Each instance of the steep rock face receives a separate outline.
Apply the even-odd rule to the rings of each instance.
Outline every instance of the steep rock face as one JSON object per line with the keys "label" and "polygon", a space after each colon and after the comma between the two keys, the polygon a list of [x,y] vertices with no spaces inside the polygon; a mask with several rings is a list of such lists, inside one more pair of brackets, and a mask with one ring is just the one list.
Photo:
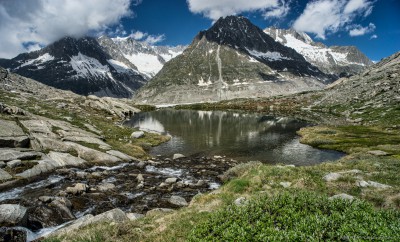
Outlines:
{"label": "steep rock face", "polygon": [[140,90],[135,97],[138,102],[158,104],[165,103],[185,103],[220,100],[244,97],[262,97],[318,89],[324,86],[324,83],[329,81],[330,77],[326,75],[306,61],[303,57],[294,50],[275,41],[244,17],[229,16],[218,20],[210,29],[200,32],[189,47],[179,56],[166,63],[162,70]]}
{"label": "steep rock face", "polygon": [[131,97],[133,92],[144,84],[145,80],[133,67],[125,66],[116,60],[113,60],[111,56],[102,50],[96,39],[87,37],[79,39],[66,37],[38,51],[21,54],[10,60],[3,60],[0,64],[23,76],[28,77],[57,88],[66,90],[70,90],[76,93],[85,95],[92,94],[99,96],[126,97]]}
{"label": "steep rock face", "polygon": [[328,47],[321,43],[315,42],[305,33],[298,32],[293,29],[279,29],[271,27],[264,30],[264,32],[271,36],[275,40],[288,47],[292,48],[304,56],[306,60],[316,66],[325,73],[334,75],[338,77],[344,77],[359,73],[369,66],[373,64],[367,57],[354,46],[334,46]]}
{"label": "steep rock face", "polygon": [[125,38],[110,38],[102,35],[98,40],[104,51],[108,53],[115,60],[122,63],[128,67],[138,71],[145,79],[149,79],[156,75],[161,69],[165,63],[183,52],[185,46],[170,47],[168,46],[152,46],[147,44],[147,43],[135,40],[129,37]]}

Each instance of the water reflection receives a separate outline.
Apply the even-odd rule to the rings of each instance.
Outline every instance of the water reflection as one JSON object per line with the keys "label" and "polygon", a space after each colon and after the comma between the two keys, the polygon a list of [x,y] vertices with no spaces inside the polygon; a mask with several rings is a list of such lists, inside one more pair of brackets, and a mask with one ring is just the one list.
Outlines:
{"label": "water reflection", "polygon": [[205,155],[225,155],[229,157],[241,160],[258,160],[270,163],[282,163],[302,165],[313,164],[328,160],[334,160],[341,157],[341,153],[331,151],[319,150],[299,143],[299,138],[295,132],[308,124],[307,123],[284,117],[263,116],[258,114],[218,111],[203,111],[181,110],[164,109],[158,111],[141,113],[125,124],[127,125],[148,131],[154,131],[165,134],[171,135],[171,141],[154,148],[151,153],[154,155],[164,155],[168,156],[178,152],[187,155],[201,153]]}

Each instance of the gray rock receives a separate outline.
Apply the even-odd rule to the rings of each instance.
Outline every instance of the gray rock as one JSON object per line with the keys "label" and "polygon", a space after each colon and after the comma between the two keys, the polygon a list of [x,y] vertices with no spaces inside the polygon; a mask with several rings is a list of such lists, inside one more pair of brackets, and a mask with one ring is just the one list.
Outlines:
{"label": "gray rock", "polygon": [[349,200],[350,201],[354,200],[354,197],[350,195],[342,193],[343,194],[338,194],[333,196],[329,198],[330,200],[337,199]]}
{"label": "gray rock", "polygon": [[341,176],[342,178],[342,175],[338,173],[330,173],[326,175],[323,177],[323,181],[324,180],[328,182],[335,181],[339,179]]}
{"label": "gray rock", "polygon": [[176,183],[178,180],[178,178],[167,178],[165,181],[165,183],[170,184]]}
{"label": "gray rock", "polygon": [[0,161],[4,161],[21,160],[29,160],[36,159],[37,157],[41,157],[39,156],[42,155],[36,152],[22,152],[18,150],[10,149],[0,149]]}
{"label": "gray rock", "polygon": [[173,209],[163,208],[154,208],[156,209],[149,210],[146,214],[146,216],[152,216],[160,214],[170,213],[174,211]]}
{"label": "gray rock", "polygon": [[84,193],[88,191],[89,190],[89,186],[86,184],[80,183],[76,183],[74,187],[68,187],[66,188],[66,192],[74,195],[79,195]]}
{"label": "gray rock", "polygon": [[173,156],[173,160],[180,159],[180,158],[184,158],[186,157],[182,154],[174,154]]}
{"label": "gray rock", "polygon": [[21,173],[15,175],[15,176],[25,178],[31,178],[39,175],[48,173],[56,169],[57,168],[59,168],[58,163],[52,160],[48,159],[43,159],[45,160],[39,160],[37,165],[36,165],[32,168],[24,171]]}
{"label": "gray rock", "polygon": [[290,187],[292,183],[290,182],[282,182],[278,183],[283,187],[286,188]]}
{"label": "gray rock", "polygon": [[356,184],[358,187],[362,187],[362,188],[370,186],[369,185],[369,183],[363,180],[359,181],[357,181]]}
{"label": "gray rock", "polygon": [[142,174],[138,174],[137,177],[136,176],[138,182],[144,182],[144,178]]}
{"label": "gray rock", "polygon": [[73,156],[72,155],[67,153],[63,153],[51,151],[48,155],[48,156],[57,163],[56,167],[75,166],[80,166],[88,162],[80,158]]}
{"label": "gray rock", "polygon": [[0,226],[12,227],[13,226],[25,226],[27,222],[27,209],[24,207],[19,205],[13,204],[3,204],[1,205],[0,206]]}
{"label": "gray rock", "polygon": [[50,236],[55,236],[64,234],[69,233],[76,230],[88,225],[96,223],[107,222],[113,222],[120,223],[129,220],[129,219],[123,211],[117,208],[116,208],[109,211],[102,213],[98,215],[94,216],[90,214],[84,216],[76,220],[72,223],[50,234]]}
{"label": "gray rock", "polygon": [[122,160],[126,162],[130,162],[134,160],[134,158],[126,154],[119,151],[113,150],[110,150],[106,151],[106,153],[121,159]]}
{"label": "gray rock", "polygon": [[182,197],[178,196],[171,196],[168,201],[171,204],[177,206],[188,206],[188,204],[186,200]]}
{"label": "gray rock", "polygon": [[128,213],[125,215],[129,218],[128,219],[132,221],[145,217],[145,215],[136,213]]}
{"label": "gray rock", "polygon": [[117,187],[114,184],[110,183],[102,183],[98,185],[97,185],[96,189],[99,191],[103,192],[115,189]]}
{"label": "gray rock", "polygon": [[144,161],[140,161],[137,165],[137,167],[142,169],[148,164]]}
{"label": "gray rock", "polygon": [[81,136],[68,136],[61,139],[64,141],[78,142],[82,142],[91,144],[95,144],[105,148],[106,149],[111,149],[111,146],[106,143],[100,139],[95,137]]}
{"label": "gray rock", "polygon": [[99,135],[103,133],[101,131],[97,129],[93,126],[89,124],[84,124],[84,126],[92,132],[93,132]]}
{"label": "gray rock", "polygon": [[26,136],[26,135],[22,129],[22,128],[18,126],[16,122],[12,121],[4,120],[0,120],[0,127],[2,127],[0,130],[0,137],[5,137],[22,136]]}
{"label": "gray rock", "polygon": [[372,151],[368,151],[367,153],[372,155],[379,156],[386,156],[390,154],[384,151],[378,150],[370,150]]}
{"label": "gray rock", "polygon": [[1,169],[0,170],[0,181],[5,181],[11,179],[12,177],[9,173]]}
{"label": "gray rock", "polygon": [[6,163],[4,161],[0,161],[0,169],[6,167]]}
{"label": "gray rock", "polygon": [[14,160],[7,162],[7,167],[11,168],[15,168],[22,165],[22,161],[20,160]]}
{"label": "gray rock", "polygon": [[113,164],[118,163],[122,161],[121,159],[111,155],[80,145],[75,143],[69,142],[65,142],[65,143],[78,152],[79,157],[87,161],[98,164]]}
{"label": "gray rock", "polygon": [[245,205],[245,204],[247,200],[245,197],[241,197],[237,198],[234,202],[235,205],[237,206],[241,206]]}
{"label": "gray rock", "polygon": [[387,189],[392,187],[392,186],[384,184],[383,184],[376,182],[372,181],[368,181],[369,186],[372,187],[382,189]]}
{"label": "gray rock", "polygon": [[142,131],[136,131],[131,134],[131,138],[136,139],[138,139],[144,136],[145,133]]}

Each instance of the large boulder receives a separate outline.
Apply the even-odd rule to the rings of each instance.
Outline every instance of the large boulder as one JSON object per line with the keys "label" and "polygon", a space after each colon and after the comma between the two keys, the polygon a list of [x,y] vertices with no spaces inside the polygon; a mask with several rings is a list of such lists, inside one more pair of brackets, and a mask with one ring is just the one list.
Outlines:
{"label": "large boulder", "polygon": [[78,153],[79,157],[89,162],[95,163],[98,164],[113,164],[118,163],[122,161],[121,159],[111,155],[92,149],[75,143],[69,142],[64,142],[72,148]]}
{"label": "large boulder", "polygon": [[66,234],[81,228],[90,224],[104,222],[114,222],[119,223],[124,222],[129,220],[129,219],[126,215],[121,209],[116,208],[109,211],[102,213],[98,215],[94,216],[90,214],[84,216],[63,228],[59,229],[50,235],[59,235]]}
{"label": "large boulder", "polygon": [[27,210],[25,207],[15,204],[4,204],[0,205],[0,226],[10,227],[17,226],[26,226],[27,222]]}
{"label": "large boulder", "polygon": [[18,126],[16,122],[12,121],[2,120],[0,120],[0,147],[9,147],[13,148],[17,147],[21,147],[25,148],[29,146],[29,139],[23,131],[21,127]]}
{"label": "large boulder", "polygon": [[178,196],[171,196],[168,201],[170,204],[181,207],[182,206],[188,206],[188,204],[186,200],[182,197]]}

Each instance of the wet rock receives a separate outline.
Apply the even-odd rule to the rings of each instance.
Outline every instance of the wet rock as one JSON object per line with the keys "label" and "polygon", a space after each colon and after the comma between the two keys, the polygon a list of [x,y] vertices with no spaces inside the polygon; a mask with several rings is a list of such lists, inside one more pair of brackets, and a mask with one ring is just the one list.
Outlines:
{"label": "wet rock", "polygon": [[170,184],[176,183],[178,180],[178,178],[167,178],[165,181],[165,183]]}
{"label": "wet rock", "polygon": [[14,160],[7,162],[7,167],[11,168],[15,168],[22,165],[22,161],[20,160]]}
{"label": "wet rock", "polygon": [[0,226],[12,227],[13,226],[26,226],[27,222],[27,209],[24,207],[19,205],[13,204],[3,204],[1,205],[0,206]]}
{"label": "wet rock", "polygon": [[131,138],[136,139],[138,139],[144,136],[144,132],[142,131],[136,131],[131,134]]}
{"label": "wet rock", "polygon": [[86,179],[88,177],[89,173],[83,171],[79,171],[75,173],[76,177],[80,179]]}
{"label": "wet rock", "polygon": [[97,187],[96,185],[96,190],[103,192],[115,189],[116,186],[114,184],[110,183],[103,183],[99,184]]}
{"label": "wet rock", "polygon": [[0,169],[3,168],[7,167],[6,166],[6,163],[4,161],[0,161]]}
{"label": "wet rock", "polygon": [[3,227],[1,228],[0,229],[0,241],[2,242],[6,242],[10,241],[15,242],[26,242],[27,240],[27,232],[24,230],[16,228],[7,228]]}
{"label": "wet rock", "polygon": [[28,147],[29,145],[29,139],[23,131],[21,127],[18,126],[16,122],[12,121],[2,120],[0,120],[0,147],[9,147],[13,148],[20,147]]}
{"label": "wet rock", "polygon": [[342,175],[338,173],[330,173],[326,175],[323,178],[324,181],[329,182],[338,180],[341,176],[342,178]]}
{"label": "wet rock", "polygon": [[106,153],[111,155],[117,157],[126,162],[130,162],[134,160],[134,158],[130,156],[119,151],[113,150],[110,150],[106,151]]}
{"label": "wet rock", "polygon": [[145,215],[136,213],[128,213],[125,215],[129,218],[128,219],[132,221],[145,217]]}
{"label": "wet rock", "polygon": [[50,205],[52,207],[56,209],[58,214],[61,216],[64,221],[68,221],[74,219],[75,219],[75,217],[70,210],[72,205],[70,201],[68,199],[64,198],[57,198],[51,202]]}
{"label": "wet rock", "polygon": [[148,164],[144,161],[140,161],[137,165],[138,168],[142,169]]}
{"label": "wet rock", "polygon": [[22,152],[18,150],[10,149],[0,149],[0,161],[4,161],[21,160],[31,160],[41,156],[41,154],[36,152]]}
{"label": "wet rock", "polygon": [[74,195],[79,195],[84,193],[88,191],[89,190],[89,186],[86,184],[80,183],[76,183],[74,187],[68,187],[66,188],[66,192]]}
{"label": "wet rock", "polygon": [[0,181],[5,181],[11,179],[12,177],[10,174],[2,169],[0,169]]}
{"label": "wet rock", "polygon": [[87,161],[98,164],[113,164],[118,163],[122,161],[121,159],[111,155],[80,145],[75,143],[69,142],[65,142],[66,144],[75,149],[78,153],[79,157]]}
{"label": "wet rock", "polygon": [[329,198],[331,200],[335,199],[339,199],[353,201],[354,199],[354,197],[350,195],[343,193],[342,194],[338,194],[333,196]]}
{"label": "wet rock", "polygon": [[186,200],[182,197],[178,196],[171,196],[168,201],[171,204],[177,206],[188,206],[188,204]]}
{"label": "wet rock", "polygon": [[386,156],[390,154],[384,151],[378,150],[370,150],[372,151],[368,151],[367,153],[375,156]]}
{"label": "wet rock", "polygon": [[185,158],[185,155],[181,154],[174,154],[173,156],[173,160],[180,159],[181,158]]}
{"label": "wet rock", "polygon": [[174,211],[173,209],[163,208],[157,208],[147,211],[146,216],[154,216],[160,214],[170,213]]}

